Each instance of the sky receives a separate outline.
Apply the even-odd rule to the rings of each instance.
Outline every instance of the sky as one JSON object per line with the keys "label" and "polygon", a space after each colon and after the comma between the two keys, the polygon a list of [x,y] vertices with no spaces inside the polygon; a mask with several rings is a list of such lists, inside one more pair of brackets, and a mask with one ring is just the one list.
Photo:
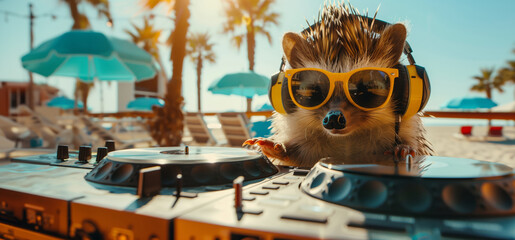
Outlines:
{"label": "sky", "polygon": [[[413,49],[413,54],[418,64],[426,68],[431,82],[431,96],[425,110],[438,110],[452,98],[470,96],[483,96],[486,94],[468,91],[476,81],[472,77],[479,74],[481,68],[491,68],[498,69],[506,65],[506,60],[514,60],[515,56],[512,52],[515,47],[515,13],[515,1],[507,0],[488,1],[470,0],[422,1],[400,0],[354,0],[350,3],[361,12],[371,15],[379,8],[377,18],[393,23],[400,22],[406,24],[409,32],[407,39]],[[29,35],[28,4],[33,2],[35,15],[34,26],[34,45],[36,46],[71,29],[72,21],[67,6],[58,0],[0,0],[0,81],[28,81],[28,72],[22,68],[20,57],[29,52]],[[232,43],[229,35],[222,33],[224,0],[191,0],[190,32],[209,32],[217,58],[214,64],[205,63],[202,73],[202,111],[207,112],[234,111],[244,111],[246,106],[245,98],[236,96],[214,95],[207,91],[209,85],[226,74],[248,70],[248,63],[245,44],[239,51]],[[268,27],[273,39],[270,45],[265,37],[257,37],[255,72],[269,77],[278,71],[282,54],[281,43],[282,36],[287,32],[298,32],[307,27],[306,21],[313,23],[320,9],[324,4],[325,0],[277,0],[272,10],[280,14],[280,25]],[[132,29],[131,24],[142,25],[144,15],[149,13],[142,8],[140,0],[110,0],[111,11],[114,21],[114,28],[107,27],[105,19],[98,18],[97,12],[88,5],[81,5],[80,10],[85,11],[92,24],[92,29],[110,36],[129,39],[126,29]],[[88,104],[94,112],[117,112],[116,94],[117,82],[103,82],[95,85],[89,97]],[[196,111],[197,107],[195,66],[189,59],[185,59],[183,74],[183,90],[186,111]],[[35,74],[35,82],[46,83],[61,88],[64,96],[73,97],[74,79],[59,77],[44,78]],[[513,84],[504,86],[504,94],[494,91],[493,100],[499,104],[511,102],[515,97],[515,88]],[[163,43],[173,27],[173,22],[164,17],[157,17],[154,21],[155,28],[164,30]],[[160,45],[160,54],[169,78],[171,74],[170,51],[166,45]],[[268,101],[267,96],[254,97],[253,110]],[[166,7],[160,7],[153,12],[160,16],[171,16]],[[102,89],[104,100],[103,109],[100,102],[100,89]]]}

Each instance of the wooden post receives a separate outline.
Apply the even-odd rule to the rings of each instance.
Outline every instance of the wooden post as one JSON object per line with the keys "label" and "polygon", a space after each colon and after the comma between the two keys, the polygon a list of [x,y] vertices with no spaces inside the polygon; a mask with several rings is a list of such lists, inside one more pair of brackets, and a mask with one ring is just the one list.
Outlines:
{"label": "wooden post", "polygon": [[[29,75],[29,79],[28,92],[27,96],[28,98],[28,105],[30,109],[34,110],[34,88],[33,75],[31,71],[28,71]],[[32,3],[29,3],[29,13],[30,41],[30,50],[34,49],[33,48],[34,35],[33,30],[33,20],[35,17],[33,13],[32,7],[33,7]]]}

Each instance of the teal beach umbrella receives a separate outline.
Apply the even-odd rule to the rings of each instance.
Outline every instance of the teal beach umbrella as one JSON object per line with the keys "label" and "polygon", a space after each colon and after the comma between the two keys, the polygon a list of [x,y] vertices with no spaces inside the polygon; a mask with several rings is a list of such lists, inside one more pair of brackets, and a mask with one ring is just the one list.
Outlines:
{"label": "teal beach umbrella", "polygon": [[57,76],[65,76],[78,78],[86,82],[90,82],[94,79],[102,80],[133,81],[149,79],[155,76],[156,72],[153,59],[150,54],[129,41],[112,37],[108,37],[101,33],[92,31],[74,30],[63,34],[47,41],[43,43],[21,58],[23,67],[30,71],[41,75],[47,77],[52,75]]}
{"label": "teal beach umbrella", "polygon": [[444,107],[444,108],[455,109],[470,109],[468,110],[477,109],[488,109],[497,106],[497,103],[493,102],[491,99],[483,97],[464,97],[462,98],[456,98],[449,101]]}
{"label": "teal beach umbrella", "polygon": [[253,97],[255,95],[263,95],[268,94],[268,87],[270,82],[269,78],[255,73],[251,71],[245,72],[228,74],[224,76],[218,80],[214,82],[209,86],[208,90],[215,94],[233,95],[242,96],[249,98]]}
{"label": "teal beach umbrella", "polygon": [[[52,107],[56,107],[65,110],[73,109],[75,106],[75,101],[64,96],[53,97],[48,103],[47,101],[47,106]],[[83,104],[80,100],[77,105],[78,105],[78,108],[83,108]]]}
{"label": "teal beach umbrella", "polygon": [[164,106],[164,102],[162,99],[147,97],[143,97],[141,98],[137,98],[129,102],[127,106],[128,109],[138,110],[145,111],[150,111],[154,105],[161,107]]}

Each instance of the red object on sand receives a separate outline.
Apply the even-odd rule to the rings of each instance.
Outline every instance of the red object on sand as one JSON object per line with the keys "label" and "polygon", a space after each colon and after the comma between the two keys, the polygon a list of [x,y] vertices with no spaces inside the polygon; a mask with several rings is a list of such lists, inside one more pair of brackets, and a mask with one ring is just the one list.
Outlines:
{"label": "red object on sand", "polygon": [[502,129],[503,131],[503,127],[501,126],[491,126],[489,129],[488,136],[502,137],[503,136]]}
{"label": "red object on sand", "polygon": [[472,134],[472,126],[462,126],[461,129],[461,134],[465,135],[466,136],[471,136]]}

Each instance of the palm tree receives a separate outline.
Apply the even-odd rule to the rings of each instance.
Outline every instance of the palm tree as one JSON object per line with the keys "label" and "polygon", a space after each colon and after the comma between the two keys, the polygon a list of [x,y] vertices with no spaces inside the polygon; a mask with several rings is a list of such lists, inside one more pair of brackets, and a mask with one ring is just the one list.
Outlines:
{"label": "palm tree", "polygon": [[[498,76],[505,82],[510,82],[513,84],[515,84],[515,62],[514,60],[511,60],[507,61],[507,63],[509,65],[498,70]],[[514,53],[515,53],[515,49],[511,51]],[[515,98],[515,94],[514,92],[514,96]]]}
{"label": "palm tree", "polygon": [[[68,5],[73,22],[72,29],[87,29],[91,27],[90,23],[86,15],[80,12],[78,6],[83,3],[86,3],[97,9],[100,17],[105,17],[112,27],[113,21],[110,12],[109,8],[109,4],[108,0],[60,0]],[[94,83],[85,83],[76,78],[76,86],[74,94],[76,104],[79,97],[79,95],[83,103],[84,112],[87,112],[87,101],[89,94],[90,90]]]}
{"label": "palm tree", "polygon": [[198,105],[198,112],[201,112],[201,73],[203,66],[204,61],[211,62],[209,63],[214,63],[216,57],[212,49],[214,45],[213,43],[209,43],[209,33],[192,33],[188,40],[187,53],[193,63],[196,64],[197,76],[197,89],[198,97],[197,95]]}
{"label": "palm tree", "polygon": [[183,125],[184,116],[181,109],[183,105],[182,88],[182,80],[183,62],[186,55],[186,38],[189,26],[188,22],[190,15],[189,6],[191,0],[145,0],[144,5],[147,9],[152,9],[161,3],[167,4],[174,13],[175,27],[170,36],[171,44],[172,77],[167,86],[167,91],[165,97],[165,105],[161,108],[154,108],[155,118],[151,120],[150,124],[151,134],[158,144],[162,146],[179,146],[182,140],[184,123]]}
{"label": "palm tree", "polygon": [[[278,25],[278,20],[279,14],[271,11],[271,6],[276,0],[227,0],[227,4],[225,8],[226,21],[223,27],[223,32],[233,34],[232,40],[239,50],[244,39],[246,41],[248,58],[250,71],[254,71],[255,59],[255,53],[256,43],[255,38],[257,34],[266,36],[270,44],[272,43],[271,35],[266,28],[270,25]],[[247,112],[251,109],[252,98],[247,98]],[[240,32],[238,27],[244,27],[244,31]]]}
{"label": "palm tree", "polygon": [[166,79],[166,74],[159,54],[159,50],[158,45],[162,43],[159,40],[162,34],[162,30],[154,28],[154,25],[152,21],[153,18],[151,14],[150,16],[144,16],[143,26],[141,27],[137,26],[136,24],[132,23],[132,30],[126,29],[125,31],[131,38],[133,43],[140,47],[153,56],[160,68],[158,74],[153,78],[143,81],[135,83],[135,89],[143,88],[144,89],[157,87],[159,89],[161,88],[160,79]]}
{"label": "palm tree", "polygon": [[131,36],[132,42],[139,46],[139,47],[143,49],[153,56],[158,62],[160,58],[158,46],[160,37],[163,30],[154,29],[154,25],[150,22],[148,17],[145,16],[143,20],[144,20],[143,26],[139,27],[133,23],[131,24],[134,30],[134,32],[126,29],[125,32]]}
{"label": "palm tree", "polygon": [[487,97],[487,98],[491,99],[492,97],[492,90],[495,89],[502,93],[503,91],[502,86],[504,82],[502,78],[498,76],[494,77],[493,76],[494,69],[493,68],[487,69],[489,68],[485,68],[481,69],[481,75],[477,75],[472,77],[474,79],[478,80],[477,84],[472,86],[470,90],[480,92],[485,92]]}

